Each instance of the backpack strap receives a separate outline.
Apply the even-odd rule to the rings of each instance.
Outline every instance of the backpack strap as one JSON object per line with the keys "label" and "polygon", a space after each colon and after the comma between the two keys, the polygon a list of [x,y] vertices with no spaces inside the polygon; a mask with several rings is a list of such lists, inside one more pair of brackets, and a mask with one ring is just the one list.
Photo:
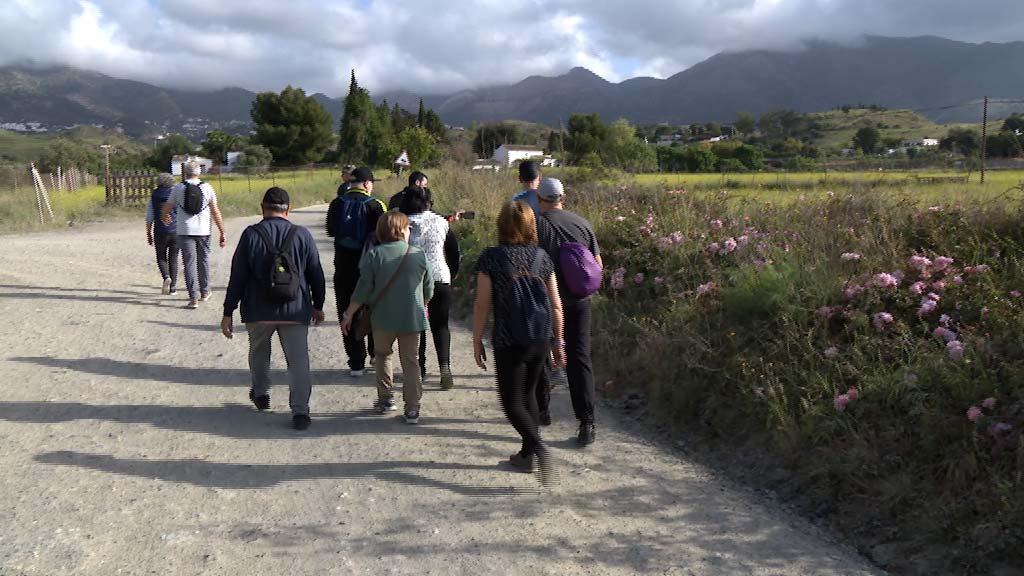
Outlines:
{"label": "backpack strap", "polygon": [[286,235],[284,242],[280,248],[273,243],[268,233],[263,227],[258,224],[252,225],[249,228],[253,229],[261,238],[267,249],[272,253],[276,252],[281,253],[285,253],[289,252],[298,228],[298,226],[289,223],[289,229]]}
{"label": "backpack strap", "polygon": [[540,278],[540,268],[542,264],[542,260],[541,256],[544,250],[538,247],[535,252],[533,260],[530,267],[530,273]]}
{"label": "backpack strap", "polygon": [[278,251],[276,246],[273,243],[268,234],[266,230],[262,228],[259,224],[255,224],[250,226],[249,228],[255,231],[262,240],[268,251],[272,253]]}
{"label": "backpack strap", "polygon": [[293,224],[289,223],[289,229],[287,233],[283,244],[280,250],[281,253],[289,254],[291,250],[297,231],[299,227]]}

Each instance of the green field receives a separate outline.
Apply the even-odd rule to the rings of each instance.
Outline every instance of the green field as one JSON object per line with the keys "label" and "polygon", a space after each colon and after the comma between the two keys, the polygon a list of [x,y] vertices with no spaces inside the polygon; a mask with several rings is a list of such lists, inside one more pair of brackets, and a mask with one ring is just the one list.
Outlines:
{"label": "green field", "polygon": [[840,149],[852,146],[853,137],[859,128],[872,127],[878,128],[883,138],[896,137],[902,140],[918,140],[922,138],[943,138],[952,127],[963,127],[980,129],[980,111],[978,125],[970,124],[948,124],[940,125],[917,113],[909,110],[888,110],[852,109],[848,112],[837,110],[807,114],[809,118],[818,122],[822,130],[822,137],[814,141],[814,145],[827,149]]}

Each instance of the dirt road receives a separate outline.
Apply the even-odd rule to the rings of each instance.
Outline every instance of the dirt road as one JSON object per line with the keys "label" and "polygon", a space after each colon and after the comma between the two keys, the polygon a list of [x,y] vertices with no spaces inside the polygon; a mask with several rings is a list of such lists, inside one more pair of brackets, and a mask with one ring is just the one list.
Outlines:
{"label": "dirt road", "polygon": [[[372,414],[373,373],[354,379],[347,375],[333,300],[329,298],[326,326],[311,330],[310,343],[315,376],[310,430],[291,430],[283,358],[276,348],[272,412],[257,413],[248,401],[247,339],[243,331],[231,342],[219,334],[222,298],[234,242],[249,219],[229,221],[229,248],[213,251],[214,299],[195,311],[183,309],[186,296],[161,296],[151,249],[145,244],[142,222],[100,224],[57,232],[0,238],[0,307],[8,327],[0,332],[0,367],[6,379],[0,408],[0,575],[111,574],[522,574],[837,575],[881,573],[848,549],[825,540],[811,527],[626,430],[610,410],[599,413],[598,443],[585,451],[575,448],[575,426],[565,389],[555,390],[554,426],[543,430],[561,468],[561,486],[543,493],[534,478],[497,465],[519,446],[498,408],[491,375],[473,365],[469,332],[456,328],[453,338],[456,390],[440,392],[432,359],[420,426],[407,425],[397,417]],[[329,278],[332,251],[319,226],[323,207],[296,212],[294,220],[315,230]]]}

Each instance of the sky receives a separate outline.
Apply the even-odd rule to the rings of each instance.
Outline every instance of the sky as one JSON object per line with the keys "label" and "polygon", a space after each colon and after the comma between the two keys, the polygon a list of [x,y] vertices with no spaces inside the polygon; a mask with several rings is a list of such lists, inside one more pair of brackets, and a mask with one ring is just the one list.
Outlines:
{"label": "sky", "polygon": [[352,68],[360,84],[374,93],[404,89],[419,94],[448,94],[467,88],[514,83],[530,75],[554,76],[580,65],[615,83],[636,76],[669,77],[719,52],[761,48],[796,50],[808,39],[854,43],[865,35],[900,36],[934,35],[967,42],[1003,42],[1024,40],[1024,0],[689,0],[231,0],[4,0],[0,16],[0,64],[67,65],[167,87],[203,89],[237,86],[256,91],[280,90],[287,84],[337,97],[346,93]]}

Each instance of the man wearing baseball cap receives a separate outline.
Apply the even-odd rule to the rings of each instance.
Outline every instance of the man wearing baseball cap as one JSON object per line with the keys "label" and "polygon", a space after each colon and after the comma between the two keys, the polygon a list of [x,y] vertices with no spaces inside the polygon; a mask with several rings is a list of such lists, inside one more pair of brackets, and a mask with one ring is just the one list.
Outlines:
{"label": "man wearing baseball cap", "polygon": [[[348,308],[353,293],[360,277],[359,262],[368,243],[373,243],[377,221],[388,210],[383,202],[372,196],[373,184],[376,180],[371,170],[365,166],[352,170],[350,188],[330,203],[326,220],[327,234],[334,239],[335,250],[334,263],[334,283],[337,308],[339,315]],[[365,373],[367,354],[372,358],[374,353],[373,335],[358,339],[351,333],[342,335],[351,376],[360,377]]]}
{"label": "man wearing baseball cap", "polygon": [[[270,366],[272,337],[276,331],[286,358],[290,382],[289,404],[293,415],[293,428],[304,431],[310,425],[309,402],[312,385],[308,347],[308,324],[320,325],[324,321],[325,281],[315,240],[308,229],[289,223],[290,199],[286,190],[274,187],[267,190],[261,203],[263,220],[245,229],[240,238],[232,260],[231,273],[225,297],[221,326],[223,335],[229,339],[233,338],[233,313],[241,304],[241,321],[246,324],[249,340],[249,364],[251,376],[250,399],[259,411],[270,409]],[[277,280],[288,279],[286,290],[276,288],[270,278]]]}
{"label": "man wearing baseball cap", "polygon": [[337,195],[340,196],[348,192],[351,187],[352,174],[356,168],[353,164],[346,164],[342,170],[342,182],[337,191]]}
{"label": "man wearing baseball cap", "polygon": [[577,243],[589,250],[598,264],[603,266],[595,233],[590,223],[580,216],[563,208],[565,194],[562,183],[558,179],[546,178],[540,182],[536,191],[541,214],[537,221],[539,247],[547,251],[555,265],[556,276],[563,307],[564,337],[566,356],[566,373],[573,409],[579,424],[577,441],[580,446],[590,445],[595,439],[594,419],[595,415],[594,405],[595,392],[591,353],[591,304],[589,296],[581,298],[571,293],[565,286],[560,254],[563,244]]}

